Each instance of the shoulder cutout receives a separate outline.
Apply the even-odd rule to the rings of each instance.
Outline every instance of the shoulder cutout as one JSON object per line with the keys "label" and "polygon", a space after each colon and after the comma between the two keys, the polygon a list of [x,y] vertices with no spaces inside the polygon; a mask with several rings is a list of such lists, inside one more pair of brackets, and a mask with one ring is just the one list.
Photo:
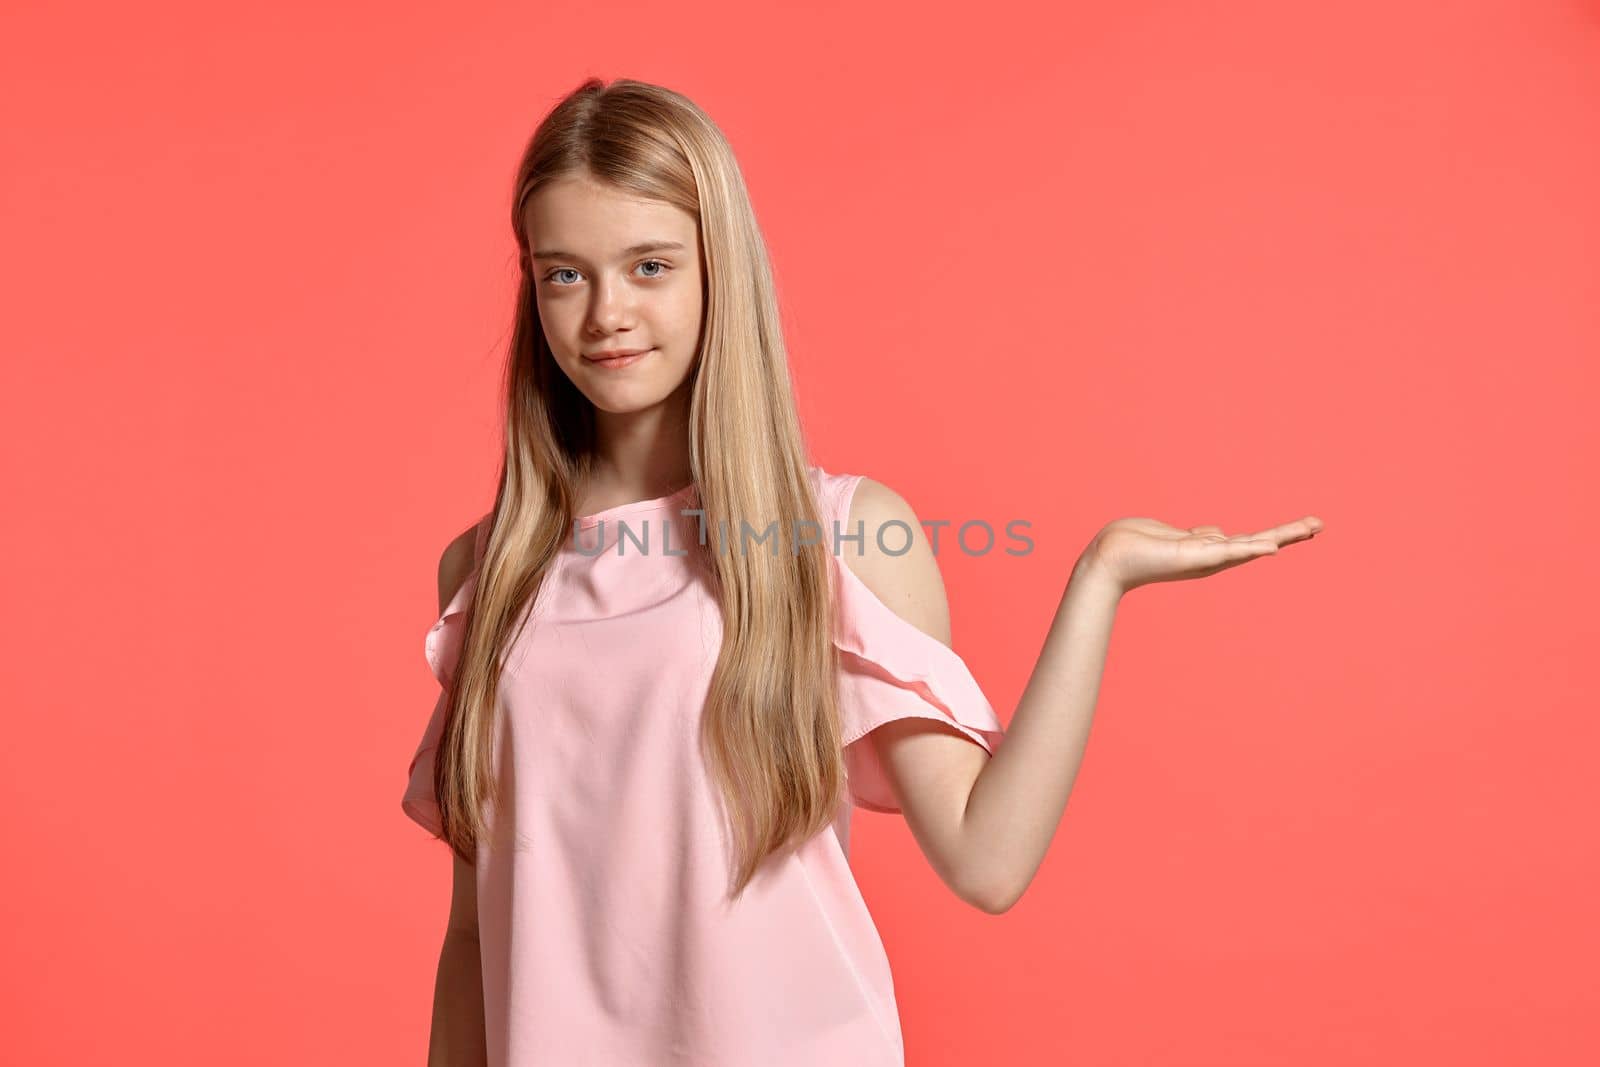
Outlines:
{"label": "shoulder cutout", "polygon": [[845,532],[862,531],[862,542],[841,544],[844,562],[869,590],[894,613],[948,647],[952,641],[947,598],[937,560],[919,520],[909,503],[893,489],[866,476],[857,477],[853,494],[847,487]]}
{"label": "shoulder cutout", "polygon": [[441,604],[440,615],[426,635],[425,653],[432,672],[442,685],[448,686],[458,658],[464,629],[464,616],[475,592],[478,566],[486,544],[490,517],[486,515],[480,522],[451,541],[441,556],[438,575],[438,590]]}
{"label": "shoulder cutout", "polygon": [[475,545],[479,529],[476,524],[455,537],[445,548],[440,558],[438,569],[438,586],[439,610],[443,612],[475,566],[476,559]]}

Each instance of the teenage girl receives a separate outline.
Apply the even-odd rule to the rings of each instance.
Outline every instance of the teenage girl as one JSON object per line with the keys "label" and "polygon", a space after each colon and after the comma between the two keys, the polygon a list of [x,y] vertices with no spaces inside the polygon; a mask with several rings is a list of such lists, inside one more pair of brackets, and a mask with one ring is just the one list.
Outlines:
{"label": "teenage girl", "polygon": [[1079,557],[1025,692],[1006,730],[950,642],[941,573],[912,508],[885,484],[810,464],[795,409],[768,258],[737,163],[719,129],[685,96],[642,82],[589,80],[557,105],[536,131],[518,167],[511,218],[522,269],[506,384],[505,450],[494,507],[444,549],[439,566],[440,617],[427,635],[426,654],[441,691],[411,765],[403,810],[452,848],[455,886],[436,979],[431,1064],[759,1067],[889,1067],[905,1061],[889,963],[847,861],[852,808],[901,813],[933,869],[959,898],[992,915],[1008,910],[1037,871],[1065,806],[1085,746],[1117,602],[1138,585],[1210,575],[1312,537],[1323,525],[1314,516],[1248,535],[1127,518],[1105,526]]}

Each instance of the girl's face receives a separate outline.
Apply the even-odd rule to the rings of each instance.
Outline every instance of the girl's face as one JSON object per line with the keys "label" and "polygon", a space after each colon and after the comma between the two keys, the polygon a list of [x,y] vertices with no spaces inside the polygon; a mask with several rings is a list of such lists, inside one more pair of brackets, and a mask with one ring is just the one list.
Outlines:
{"label": "girl's face", "polygon": [[[530,246],[532,278],[543,331],[554,358],[575,386],[600,410],[618,415],[662,405],[687,380],[698,355],[703,302],[701,249],[695,218],[674,206],[630,196],[586,177],[569,177],[550,183],[527,201],[524,220]],[[602,362],[605,353],[618,350],[645,354],[613,363]]]}

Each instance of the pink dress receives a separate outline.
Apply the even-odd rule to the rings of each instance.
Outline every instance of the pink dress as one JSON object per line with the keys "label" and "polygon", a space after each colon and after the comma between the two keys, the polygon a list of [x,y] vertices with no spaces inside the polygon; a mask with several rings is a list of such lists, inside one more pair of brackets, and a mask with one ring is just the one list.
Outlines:
{"label": "pink dress", "polygon": [[[912,716],[945,721],[991,753],[1003,734],[997,715],[958,654],[889,610],[837,554],[860,551],[846,522],[858,476],[810,469],[836,584],[841,703],[849,795],[831,826],[786,858],[768,861],[737,903],[728,905],[729,859],[712,780],[698,751],[697,724],[722,636],[719,612],[701,569],[682,553],[698,536],[696,487],[583,517],[550,571],[503,669],[494,757],[507,811],[491,814],[491,839],[477,848],[477,883],[488,1063],[493,1067],[687,1065],[701,1067],[888,1067],[905,1063],[889,960],[847,860],[851,809],[899,812],[866,733],[887,721]],[[402,806],[407,815],[437,835],[440,825],[431,774],[443,716],[443,690],[412,761]],[[426,636],[426,656],[441,685],[452,677],[477,567]],[[489,528],[486,515],[476,541],[480,557]]]}

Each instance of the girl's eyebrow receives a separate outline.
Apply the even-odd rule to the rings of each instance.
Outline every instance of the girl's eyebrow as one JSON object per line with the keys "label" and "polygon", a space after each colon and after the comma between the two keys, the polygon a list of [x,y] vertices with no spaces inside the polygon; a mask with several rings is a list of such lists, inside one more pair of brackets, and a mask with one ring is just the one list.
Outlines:
{"label": "girl's eyebrow", "polygon": [[[681,242],[654,240],[636,244],[622,250],[620,259],[656,251],[684,251],[685,247]],[[581,257],[569,252],[555,249],[543,249],[532,252],[532,259],[539,260],[563,259],[581,261]]]}

